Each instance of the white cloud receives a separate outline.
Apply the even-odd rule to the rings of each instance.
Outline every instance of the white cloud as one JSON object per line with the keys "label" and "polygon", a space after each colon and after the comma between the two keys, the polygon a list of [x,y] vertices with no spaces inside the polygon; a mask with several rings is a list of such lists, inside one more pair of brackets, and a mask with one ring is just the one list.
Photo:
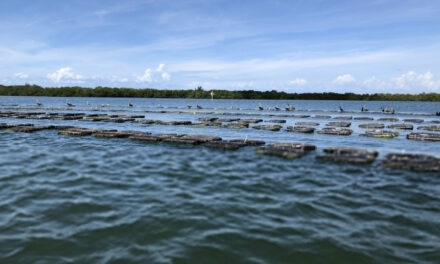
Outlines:
{"label": "white cloud", "polygon": [[167,81],[169,81],[171,77],[169,73],[165,72],[164,71],[161,75],[162,80]]}
{"label": "white cloud", "polygon": [[288,84],[290,86],[303,86],[307,84],[308,82],[308,81],[302,78],[296,78],[296,79],[289,81]]}
{"label": "white cloud", "polygon": [[152,82],[153,78],[152,80],[152,73],[150,68],[147,68],[144,73],[143,75],[137,76],[137,81],[140,82]]}
{"label": "white cloud", "polygon": [[424,88],[432,91],[440,89],[440,81],[435,80],[433,75],[429,70],[425,73],[418,73],[414,71],[410,71],[392,79],[391,83],[394,87],[402,89],[420,88]]}
{"label": "white cloud", "polygon": [[345,84],[354,83],[356,81],[354,77],[352,75],[348,74],[345,74],[338,76],[333,82],[337,84]]}
{"label": "white cloud", "polygon": [[393,77],[387,80],[383,80],[379,79],[374,76],[371,77],[362,82],[362,86],[372,89],[381,89],[381,92],[422,92],[426,91],[433,92],[440,92],[440,80],[436,80],[433,74],[429,71],[422,73],[418,73],[414,71],[409,71],[396,77]]}
{"label": "white cloud", "polygon": [[52,73],[47,75],[47,78],[53,81],[54,82],[80,82],[84,79],[82,75],[76,74],[74,73],[70,67],[63,67]]}
{"label": "white cloud", "polygon": [[22,79],[27,79],[29,76],[27,74],[20,72],[16,73],[13,75],[17,78]]}
{"label": "white cloud", "polygon": [[156,69],[157,72],[162,72],[164,70],[165,64],[162,63],[161,65],[160,63]]}
{"label": "white cloud", "polygon": [[160,63],[156,69],[156,72],[160,73],[161,79],[164,81],[169,81],[171,79],[171,75],[167,72],[164,70],[165,66],[165,64],[161,63],[161,65]]}
{"label": "white cloud", "polygon": [[165,64],[159,64],[156,68],[154,72],[149,68],[146,69],[143,75],[139,76],[137,76],[137,81],[140,82],[151,82],[166,81],[170,81],[171,77],[169,73],[165,71]]}
{"label": "white cloud", "polygon": [[363,86],[376,89],[379,88],[385,88],[390,85],[385,81],[377,78],[375,77],[377,76],[373,76],[367,79],[362,82],[362,86]]}

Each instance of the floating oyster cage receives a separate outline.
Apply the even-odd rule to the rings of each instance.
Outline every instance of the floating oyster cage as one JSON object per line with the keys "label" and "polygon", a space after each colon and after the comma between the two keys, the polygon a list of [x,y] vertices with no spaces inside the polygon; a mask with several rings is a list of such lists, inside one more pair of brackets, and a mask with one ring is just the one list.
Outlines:
{"label": "floating oyster cage", "polygon": [[[104,140],[114,138],[116,139],[125,138],[142,142],[162,142],[170,144],[197,146],[202,146],[216,149],[232,151],[245,147],[258,146],[255,150],[258,154],[275,156],[287,159],[295,159],[300,158],[312,152],[316,151],[317,147],[315,145],[298,142],[281,142],[266,144],[264,141],[251,139],[233,139],[225,140],[217,136],[198,134],[155,134],[145,131],[123,131],[112,129],[105,130],[71,126],[59,126],[55,125],[41,126],[36,126],[32,124],[14,124],[0,123],[0,129],[13,132],[30,133],[46,130],[57,130],[59,135],[64,136],[93,136],[101,138]],[[399,169],[415,171],[433,172],[440,173],[440,158],[431,155],[423,154],[393,153],[388,153],[378,164],[384,167],[391,169]],[[343,162],[361,164],[374,163],[379,153],[375,150],[359,148],[335,147],[330,148],[324,148],[321,154],[316,155],[316,159],[325,160],[331,162]],[[410,133],[407,138],[414,137],[414,139],[421,140],[426,137],[439,139],[434,141],[440,141],[440,134],[426,133]],[[324,129],[335,131],[344,131],[350,129],[338,127],[325,127]]]}

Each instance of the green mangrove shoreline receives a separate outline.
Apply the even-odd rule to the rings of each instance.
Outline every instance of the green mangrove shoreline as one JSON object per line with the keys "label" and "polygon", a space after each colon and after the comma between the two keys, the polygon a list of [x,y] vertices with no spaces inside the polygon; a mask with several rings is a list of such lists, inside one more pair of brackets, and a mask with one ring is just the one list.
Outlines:
{"label": "green mangrove shoreline", "polygon": [[[195,89],[181,90],[174,90],[146,88],[144,89],[104,87],[99,86],[94,88],[74,86],[70,87],[43,87],[36,85],[0,85],[0,96],[37,96],[60,97],[128,97],[151,98],[211,98],[211,90],[204,90],[201,86]],[[284,100],[348,100],[373,101],[440,101],[440,93],[401,94],[380,93],[370,94],[340,93],[288,93],[274,90],[268,91],[240,90],[235,91],[223,90],[213,90],[215,99],[261,99]]]}

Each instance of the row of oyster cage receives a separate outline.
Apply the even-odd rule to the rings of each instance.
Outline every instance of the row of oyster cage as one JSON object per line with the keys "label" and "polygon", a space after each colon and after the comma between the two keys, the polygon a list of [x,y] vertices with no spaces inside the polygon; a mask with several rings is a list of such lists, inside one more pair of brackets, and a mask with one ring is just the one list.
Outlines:
{"label": "row of oyster cage", "polygon": [[[237,150],[240,148],[248,146],[256,146],[255,151],[260,154],[275,156],[287,159],[296,159],[316,150],[316,146],[311,144],[295,142],[279,142],[267,144],[264,141],[251,139],[235,139],[223,140],[221,137],[208,135],[174,134],[151,134],[151,132],[107,130],[100,130],[80,127],[52,125],[44,126],[36,126],[32,124],[12,124],[0,123],[0,130],[29,133],[45,130],[57,130],[59,135],[72,136],[93,136],[103,138],[128,138],[134,140],[145,142],[160,142],[189,145],[194,146],[202,146],[224,150]],[[440,158],[431,155],[423,154],[399,153],[388,153],[379,164],[390,169],[400,169],[405,170],[435,172],[440,173]],[[323,153],[316,156],[318,159],[336,162],[344,162],[362,164],[374,163],[379,153],[375,150],[364,149],[360,148],[338,147],[329,147],[323,149]]]}

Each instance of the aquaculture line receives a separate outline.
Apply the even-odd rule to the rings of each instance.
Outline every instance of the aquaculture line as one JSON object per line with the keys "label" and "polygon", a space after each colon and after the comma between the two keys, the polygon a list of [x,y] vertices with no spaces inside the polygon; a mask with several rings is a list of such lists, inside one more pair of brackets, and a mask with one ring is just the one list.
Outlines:
{"label": "aquaculture line", "polygon": [[[316,150],[316,146],[311,144],[298,142],[275,142],[268,144],[264,141],[252,139],[231,139],[225,140],[218,136],[194,134],[154,134],[144,131],[124,131],[112,129],[108,130],[86,128],[77,126],[52,125],[38,126],[31,124],[22,124],[0,123],[0,130],[30,133],[45,130],[56,130],[61,136],[93,136],[103,138],[125,138],[145,142],[161,142],[194,146],[202,146],[216,149],[233,151],[245,147],[253,146],[258,154],[277,156],[288,159],[299,158],[311,152]],[[7,112],[0,112],[0,117],[36,119],[73,120],[82,120],[98,122],[115,122],[120,123],[125,122],[152,123],[170,125],[193,125],[186,121],[170,121],[146,120],[143,115],[118,115],[71,113]],[[431,155],[419,154],[388,153],[378,164],[390,169],[401,169],[417,171],[428,171],[440,173],[440,158]],[[315,157],[319,159],[338,162],[360,163],[367,164],[375,162],[379,152],[373,150],[358,148],[336,147],[328,147]],[[232,124],[236,126],[247,126],[251,123],[258,123],[264,121],[260,119],[231,119],[207,118],[199,118],[200,123],[195,125],[219,125],[220,121],[228,121],[226,127]],[[319,133],[342,135],[350,135],[350,122],[337,121],[328,123]],[[423,140],[440,142],[440,133],[408,133],[407,138],[413,140]],[[380,138],[392,138],[399,132],[376,129],[367,131],[362,135]],[[312,122],[297,122],[296,126],[288,127],[287,131],[310,133],[316,123]],[[280,125],[254,125],[253,128],[271,130],[280,130]],[[358,125],[367,128],[383,128],[384,124],[376,123],[367,123]],[[440,125],[428,125],[421,128],[427,130],[440,131]],[[402,129],[412,129],[412,125],[405,123],[393,126]],[[283,123],[283,120],[270,120],[277,122]],[[416,119],[412,122],[421,122]]]}

